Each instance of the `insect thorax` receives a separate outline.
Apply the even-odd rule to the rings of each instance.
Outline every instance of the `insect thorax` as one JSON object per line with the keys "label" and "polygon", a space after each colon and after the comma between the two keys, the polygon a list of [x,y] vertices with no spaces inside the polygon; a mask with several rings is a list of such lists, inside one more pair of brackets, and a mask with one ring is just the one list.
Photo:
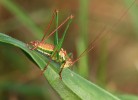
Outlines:
{"label": "insect thorax", "polygon": [[[52,57],[52,61],[53,60],[60,63],[62,65],[64,65],[64,67],[70,67],[71,66],[71,62],[72,62],[68,55],[67,56],[66,49],[65,51],[62,47],[58,54],[59,55],[57,58],[57,55],[55,55]],[[47,56],[51,57],[54,51],[55,46],[51,44],[45,43],[40,43],[36,49],[37,51],[46,56]]]}

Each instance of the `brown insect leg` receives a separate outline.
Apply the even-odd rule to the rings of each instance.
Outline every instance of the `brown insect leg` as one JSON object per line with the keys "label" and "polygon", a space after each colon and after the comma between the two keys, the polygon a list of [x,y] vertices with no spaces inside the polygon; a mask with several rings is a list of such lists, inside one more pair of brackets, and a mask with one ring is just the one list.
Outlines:
{"label": "brown insect leg", "polygon": [[59,79],[62,80],[62,72],[64,68],[64,66],[66,62],[65,62],[61,68],[61,69],[59,73]]}
{"label": "brown insect leg", "polygon": [[39,45],[39,44],[44,42],[44,40],[49,29],[54,19],[55,15],[55,14],[57,11],[56,9],[53,13],[52,18],[49,23],[44,33],[44,35],[41,41],[40,42],[40,43],[38,43],[35,47],[31,48],[31,50],[35,50]]}
{"label": "brown insect leg", "polygon": [[55,51],[55,52],[51,57],[51,58],[48,62],[46,66],[44,68],[41,73],[41,75],[45,72],[48,66],[52,60],[52,59],[55,55],[57,51]]}

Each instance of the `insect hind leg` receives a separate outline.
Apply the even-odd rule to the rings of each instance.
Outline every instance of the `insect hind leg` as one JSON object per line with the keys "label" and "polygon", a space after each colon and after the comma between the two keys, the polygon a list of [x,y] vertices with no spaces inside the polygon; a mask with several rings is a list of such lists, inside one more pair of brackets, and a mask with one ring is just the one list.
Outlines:
{"label": "insect hind leg", "polygon": [[47,64],[44,68],[41,73],[41,75],[45,72],[48,66],[52,60],[52,59],[58,51],[55,51],[53,55],[52,55],[50,60],[49,60]]}

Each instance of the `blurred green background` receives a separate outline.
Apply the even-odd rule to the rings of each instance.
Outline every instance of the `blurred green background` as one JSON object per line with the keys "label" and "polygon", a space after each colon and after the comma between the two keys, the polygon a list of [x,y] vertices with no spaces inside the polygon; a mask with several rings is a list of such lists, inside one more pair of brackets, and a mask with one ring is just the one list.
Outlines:
{"label": "blurred green background", "polygon": [[[52,11],[55,9],[59,9],[59,22],[61,23],[65,18],[71,14],[75,16],[65,39],[63,46],[68,52],[72,52],[74,59],[86,49],[90,41],[95,39],[99,32],[103,30],[106,25],[106,30],[103,37],[96,42],[94,50],[84,56],[81,60],[76,63],[77,68],[73,68],[74,71],[82,76],[104,88],[110,91],[119,93],[132,94],[138,95],[138,23],[138,2],[136,2],[132,5],[131,9],[127,10],[130,6],[134,0],[103,0],[105,1],[97,0],[72,0],[68,1],[62,0],[22,0],[0,0],[0,32],[7,34],[17,39],[27,43],[33,40],[40,40],[47,25],[52,15]],[[39,77],[40,71],[38,67],[34,64],[24,55],[22,51],[14,47],[7,44],[0,44],[0,100],[28,100],[32,99],[36,100],[41,99],[41,100],[52,99],[50,100],[56,99],[56,100],[60,99],[56,92],[52,89],[48,83],[43,77]],[[63,31],[65,27],[63,26],[58,33],[61,38]],[[119,19],[124,13],[126,10],[127,12],[124,17],[120,21]],[[53,23],[51,31],[56,27]],[[49,39],[53,41],[53,36]]]}

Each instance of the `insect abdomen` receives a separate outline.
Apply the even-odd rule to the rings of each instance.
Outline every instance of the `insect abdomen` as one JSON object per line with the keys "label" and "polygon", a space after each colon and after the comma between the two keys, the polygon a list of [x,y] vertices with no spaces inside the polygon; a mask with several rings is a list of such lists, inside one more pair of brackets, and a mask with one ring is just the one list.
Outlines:
{"label": "insect abdomen", "polygon": [[[41,44],[43,43],[39,44],[39,45],[36,50],[41,53],[47,56],[51,56],[53,52],[55,47],[53,45],[49,44],[43,44],[45,43]],[[62,49],[61,49],[59,53],[59,60],[56,56],[56,55],[51,59],[55,60],[57,62],[61,62],[61,63],[65,61],[66,59],[66,51]]]}
{"label": "insect abdomen", "polygon": [[37,51],[43,54],[50,56],[52,53],[54,49],[54,46],[50,44],[43,44],[41,42],[37,48]]}

